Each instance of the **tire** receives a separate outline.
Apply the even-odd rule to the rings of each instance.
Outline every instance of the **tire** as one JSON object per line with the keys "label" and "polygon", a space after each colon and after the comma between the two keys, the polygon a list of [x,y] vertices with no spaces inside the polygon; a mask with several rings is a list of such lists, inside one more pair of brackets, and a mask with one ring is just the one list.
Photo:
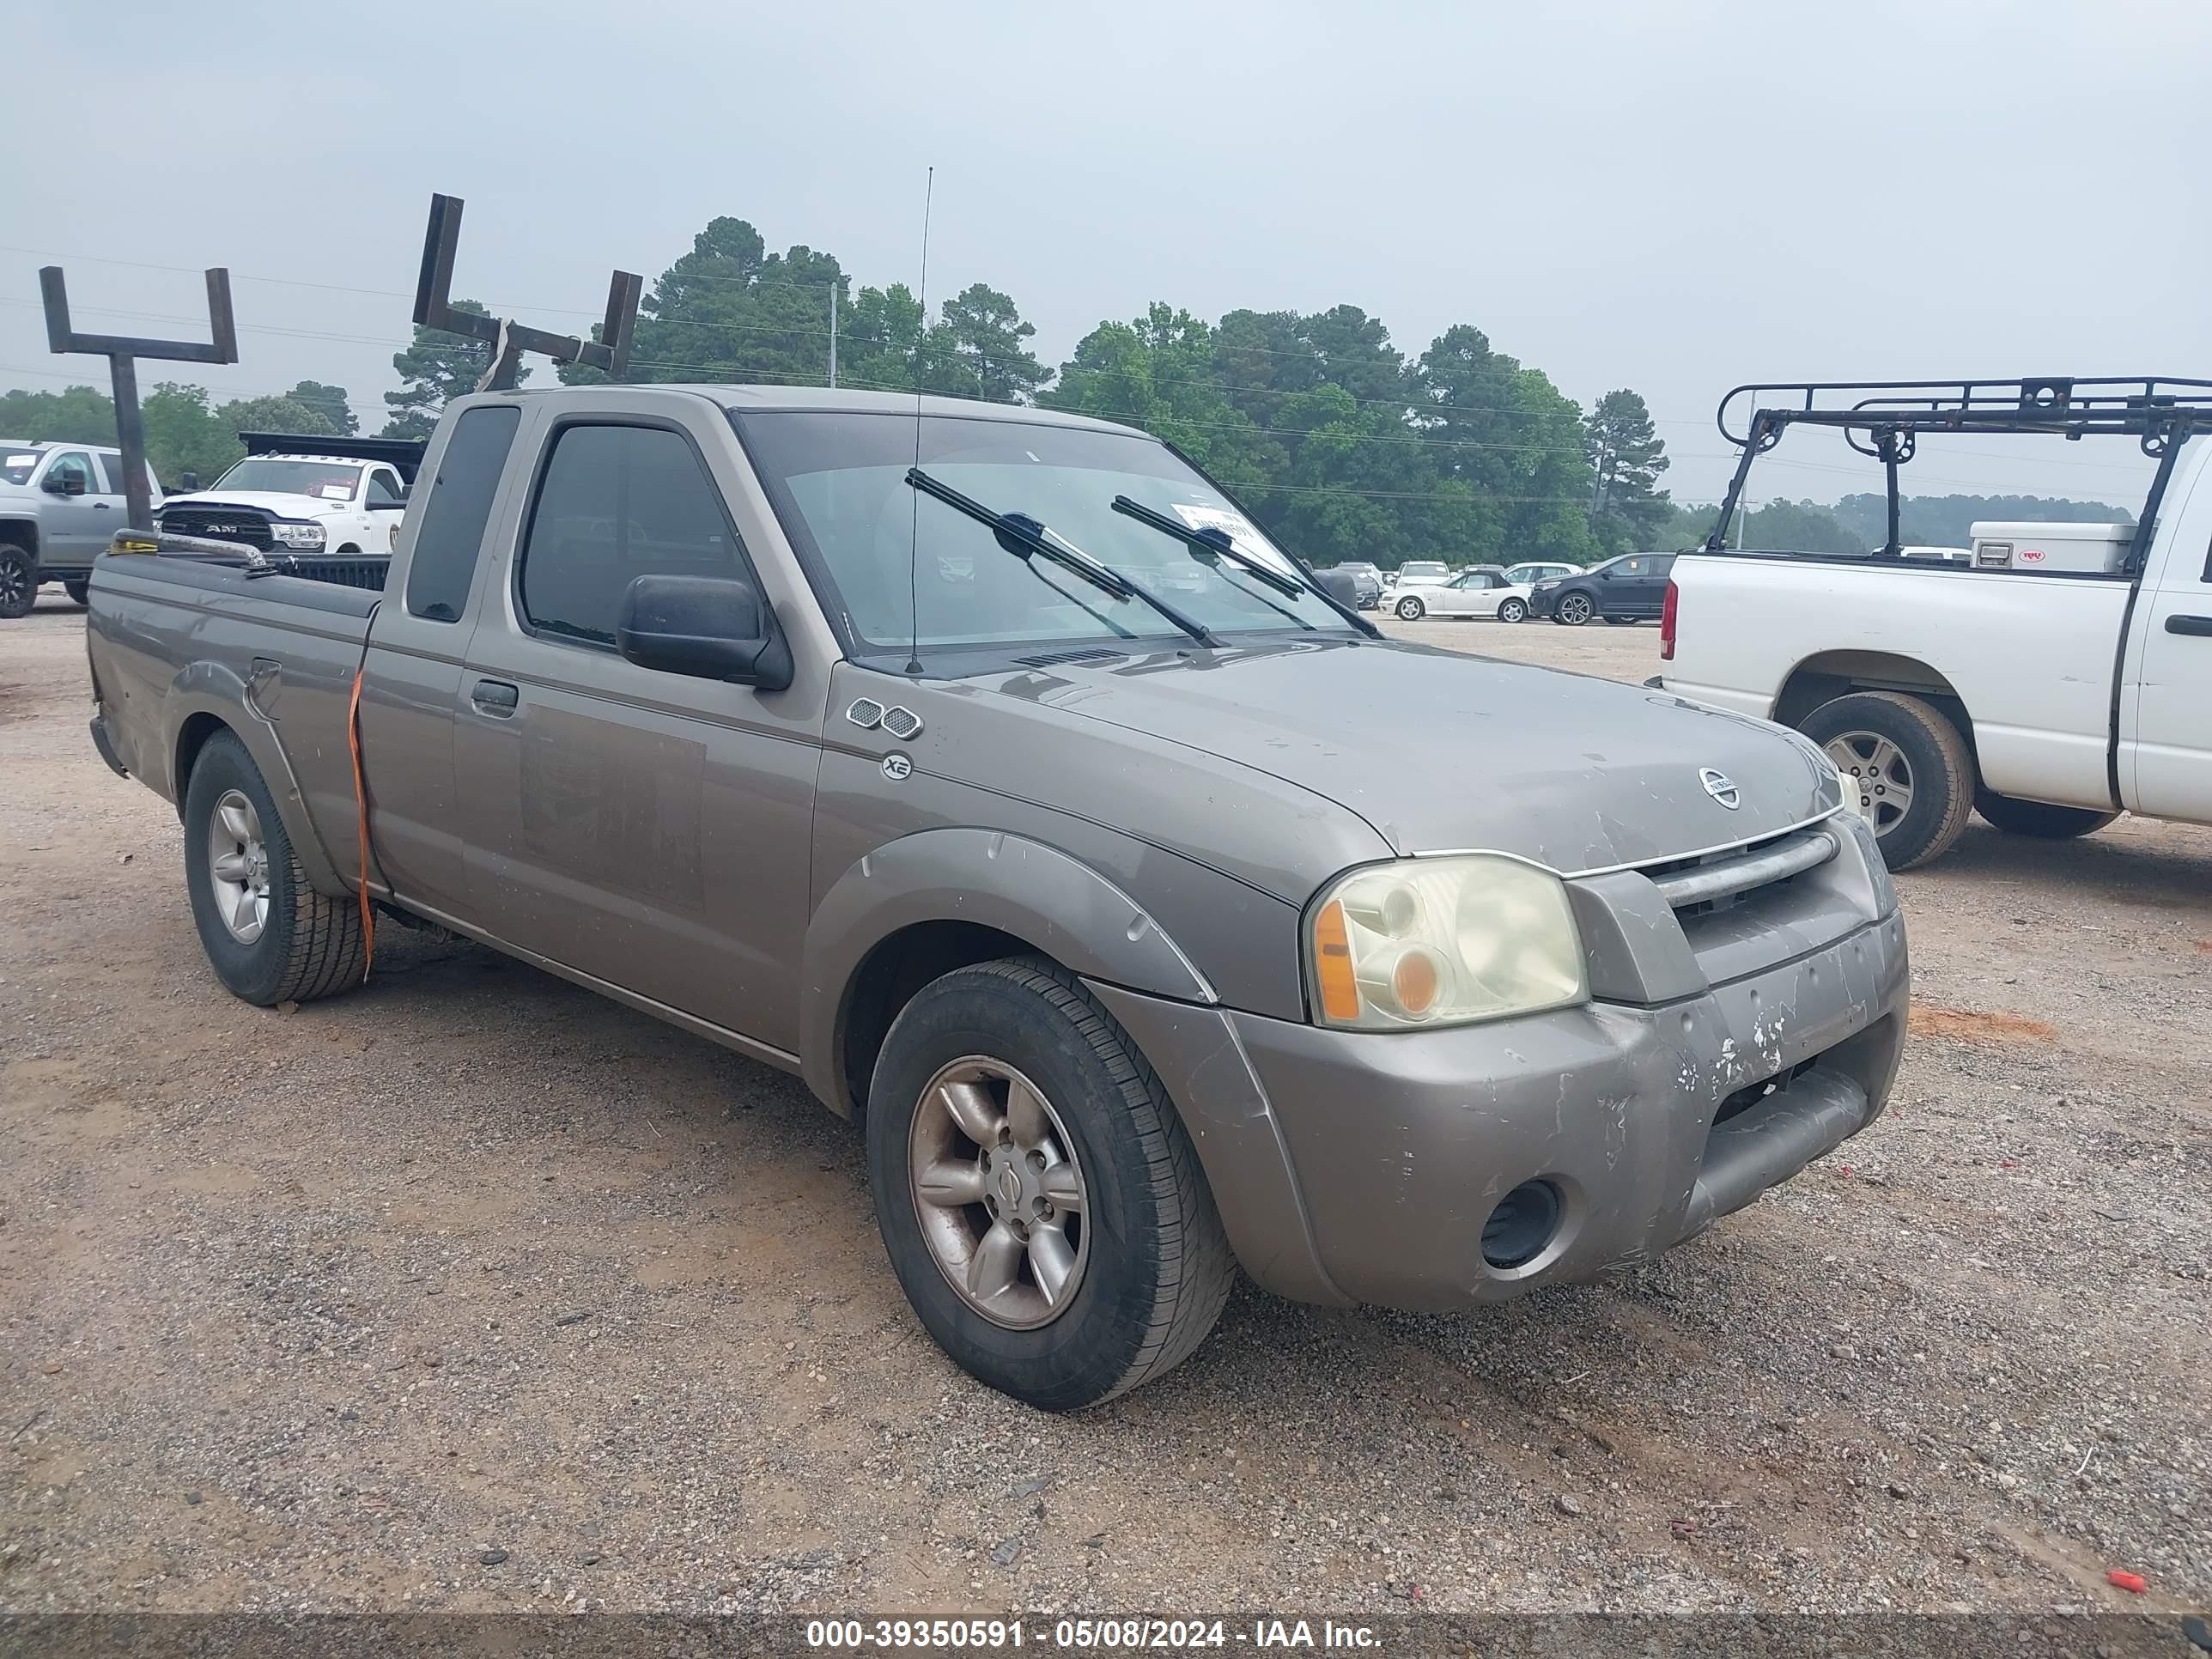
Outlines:
{"label": "tire", "polygon": [[2006,833],[2041,839],[2059,840],[2079,838],[2100,830],[2118,818],[2115,812],[2051,805],[2009,798],[1980,787],[1975,793],[1973,806],[1990,824]]}
{"label": "tire", "polygon": [[[1910,869],[1931,860],[1949,848],[1965,828],[1974,803],[1976,768],[1961,732],[1942,711],[1918,697],[1888,692],[1857,692],[1819,705],[1799,722],[1799,729],[1825,748],[1843,773],[1848,805],[1855,765],[1867,768],[1862,777],[1872,781],[1880,763],[1881,783],[1870,783],[1860,810],[1871,818],[1885,862],[1892,871]],[[1903,783],[1908,801],[1900,811],[1893,805],[1899,784]],[[1887,807],[1881,784],[1887,784]]]}
{"label": "tire", "polygon": [[1395,613],[1402,620],[1410,622],[1419,620],[1425,614],[1425,606],[1419,598],[1410,596],[1397,602]]}
{"label": "tire", "polygon": [[[203,946],[218,978],[232,994],[258,1006],[308,1001],[349,989],[360,983],[365,969],[364,939],[357,901],[322,896],[309,884],[264,781],[239,738],[225,730],[208,739],[190,772],[184,809],[186,881],[193,915]],[[246,870],[258,870],[265,887],[265,911],[255,937],[244,939],[226,917],[227,899],[218,897],[215,860],[237,852],[222,844],[232,833],[219,815],[225,808],[234,813],[248,807],[261,852],[258,860],[246,857]]]}
{"label": "tire", "polygon": [[28,614],[34,606],[40,581],[36,559],[28,550],[14,544],[0,544],[0,620],[16,620]]}
{"label": "tire", "polygon": [[1588,592],[1571,592],[1559,598],[1555,604],[1552,619],[1559,625],[1579,627],[1587,623],[1595,611],[1594,603]]}
{"label": "tire", "polygon": [[1634,625],[1638,619],[1632,617],[1608,615],[1602,619],[1609,625],[1617,626]]}
{"label": "tire", "polygon": [[69,599],[81,606],[88,605],[89,581],[88,578],[65,580],[63,585]]}
{"label": "tire", "polygon": [[1503,600],[1498,606],[1496,614],[1498,620],[1510,623],[1516,623],[1525,620],[1528,608],[1524,601],[1516,598]]}
{"label": "tire", "polygon": [[[988,1386],[1046,1411],[1073,1411],[1097,1405],[1164,1374],[1195,1350],[1218,1319],[1234,1277],[1235,1262],[1191,1141],[1150,1066],[1075,976],[1044,960],[1017,957],[959,969],[929,983],[901,1012],[886,1036],[872,1081],[866,1115],[869,1165],[879,1227],[894,1270],[922,1324],[955,1363]],[[1007,1174],[1070,1164],[1081,1204],[1063,1212],[1060,1227],[1077,1218],[1075,1267],[1056,1310],[1042,1291],[1034,1242],[1005,1247],[1013,1264],[1000,1317],[988,1314],[954,1283],[955,1262],[983,1258],[986,1239],[1006,1228]],[[992,1132],[988,1111],[975,1138],[958,1131],[947,1104],[951,1091],[981,1088],[1006,1124],[1012,1124],[1013,1079],[960,1080],[992,1066],[1017,1075],[1043,1097],[1057,1154],[1048,1167],[1033,1152],[971,1183],[983,1201],[957,1207],[968,1182],[939,1183],[951,1197],[930,1204],[920,1197],[917,1165],[965,1175]],[[1038,1199],[1016,1195],[1013,1208],[1028,1216]]]}

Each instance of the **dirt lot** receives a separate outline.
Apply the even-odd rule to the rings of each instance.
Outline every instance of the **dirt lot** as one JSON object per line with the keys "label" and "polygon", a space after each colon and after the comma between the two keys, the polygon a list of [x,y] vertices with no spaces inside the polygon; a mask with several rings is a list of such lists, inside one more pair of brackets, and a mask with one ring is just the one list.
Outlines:
{"label": "dirt lot", "polygon": [[[2032,845],[1978,826],[1936,869],[1906,877],[1920,1026],[1890,1114],[1833,1158],[1635,1279],[1452,1319],[1310,1310],[1240,1291],[1208,1346],[1164,1382],[1081,1419],[1044,1418],[972,1386],[921,1335],[881,1256],[857,1138],[785,1078],[485,951],[388,939],[363,993],[284,1016],[233,1001],[206,971],[185,908],[176,820],[150,793],[109,775],[88,745],[82,613],[54,594],[0,638],[0,990],[11,1015],[0,1084],[0,1607],[866,1609],[1079,1611],[2174,1607],[2212,1601],[2212,833],[2129,821],[2078,845]],[[1656,669],[1655,630],[1440,623],[1404,633],[1639,680]],[[2148,1578],[2142,1601],[2107,1586],[2115,1566]]]}

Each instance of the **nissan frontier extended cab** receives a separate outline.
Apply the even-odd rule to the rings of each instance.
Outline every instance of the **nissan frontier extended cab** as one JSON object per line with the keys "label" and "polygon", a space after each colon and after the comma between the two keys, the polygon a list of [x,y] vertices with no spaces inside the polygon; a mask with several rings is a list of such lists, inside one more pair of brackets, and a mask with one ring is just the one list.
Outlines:
{"label": "nissan frontier extended cab", "polygon": [[979,1379],[1040,1407],[1079,1408],[1158,1376],[1194,1350],[1218,1316],[1237,1264],[1268,1291],[1312,1303],[1461,1310],[1640,1264],[1796,1173],[1881,1110],[1905,1033],[1906,942],[1893,889],[1831,764],[1802,737],[1652,691],[1381,639],[1171,449],[1135,430],[1034,409],[815,389],[606,386],[460,398],[434,434],[380,593],[279,574],[207,541],[102,558],[94,577],[89,637],[101,754],[179,805],[197,930],[221,981],[262,1006],[347,990],[370,968],[377,913],[449,928],[801,1077],[833,1111],[864,1121],[875,1208],[891,1265],[924,1326]]}

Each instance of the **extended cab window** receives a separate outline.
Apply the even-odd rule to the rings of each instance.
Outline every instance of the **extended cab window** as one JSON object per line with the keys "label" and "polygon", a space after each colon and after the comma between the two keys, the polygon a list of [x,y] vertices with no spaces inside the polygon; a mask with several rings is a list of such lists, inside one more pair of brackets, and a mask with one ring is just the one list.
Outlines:
{"label": "extended cab window", "polygon": [[123,462],[119,456],[103,453],[99,456],[99,463],[106,480],[105,493],[114,495],[127,495],[126,477]]}
{"label": "extended cab window", "polygon": [[619,608],[631,580],[645,574],[736,577],[749,575],[719,493],[690,442],[675,430],[607,424],[577,424],[558,430],[533,503],[521,562],[519,593],[523,616],[539,632],[612,645]]}
{"label": "extended cab window", "polygon": [[465,607],[492,506],[519,424],[520,410],[516,406],[495,404],[470,410],[461,415],[441,458],[435,479],[422,505],[406,585],[405,607],[411,615],[436,622],[457,623]]}

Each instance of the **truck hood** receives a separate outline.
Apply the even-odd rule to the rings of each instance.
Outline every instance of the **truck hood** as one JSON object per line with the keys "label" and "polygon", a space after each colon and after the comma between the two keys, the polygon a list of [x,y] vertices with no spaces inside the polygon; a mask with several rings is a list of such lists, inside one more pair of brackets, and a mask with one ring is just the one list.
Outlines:
{"label": "truck hood", "polygon": [[1290,781],[1364,818],[1399,854],[1480,849],[1509,852],[1569,874],[1669,859],[1774,835],[1837,808],[1840,796],[1833,769],[1812,744],[1778,726],[1648,690],[1574,673],[1393,641],[1328,640],[1054,666],[1000,681],[991,689],[1113,726],[1154,735]]}
{"label": "truck hood", "polygon": [[246,507],[266,511],[279,518],[310,520],[352,510],[356,504],[292,493],[247,490],[227,490],[165,496],[161,505],[165,507]]}

